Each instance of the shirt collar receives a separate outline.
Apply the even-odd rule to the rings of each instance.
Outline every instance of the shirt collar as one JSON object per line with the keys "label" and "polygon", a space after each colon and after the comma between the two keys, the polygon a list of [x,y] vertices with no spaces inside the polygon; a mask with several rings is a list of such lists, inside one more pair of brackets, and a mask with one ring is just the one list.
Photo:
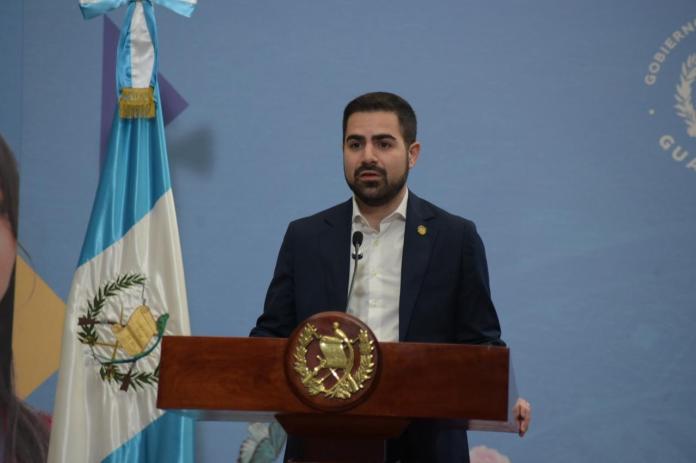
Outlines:
{"label": "shirt collar", "polygon": [[[380,223],[387,223],[397,219],[405,221],[406,219],[407,201],[408,203],[409,190],[407,189],[398,207],[391,213],[383,219]],[[352,223],[360,223],[366,226],[369,226],[367,220],[361,213],[354,194],[352,200]]]}

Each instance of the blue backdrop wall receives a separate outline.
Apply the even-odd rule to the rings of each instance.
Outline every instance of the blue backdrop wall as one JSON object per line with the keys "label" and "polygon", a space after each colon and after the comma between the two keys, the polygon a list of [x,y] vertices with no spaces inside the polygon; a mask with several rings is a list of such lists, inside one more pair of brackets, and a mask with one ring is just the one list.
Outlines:
{"label": "blue backdrop wall", "polygon": [[[370,90],[390,90],[406,96],[418,113],[423,153],[409,180],[413,192],[476,222],[487,247],[492,288],[506,340],[512,348],[520,391],[534,404],[534,424],[528,437],[474,433],[470,443],[495,447],[515,462],[665,461],[689,463],[696,460],[695,338],[696,314],[696,120],[691,88],[696,76],[696,50],[696,6],[689,0],[441,1],[202,1],[191,20],[158,8],[161,73],[186,103],[166,127],[194,335],[246,336],[260,310],[286,223],[348,198],[341,167],[341,109],[350,98]],[[102,62],[106,29],[120,24],[123,12],[83,22],[76,2],[2,0],[0,7],[0,129],[19,157],[22,178],[20,239],[35,270],[65,300],[84,235],[99,173],[103,81]],[[246,432],[243,424],[206,423],[198,425],[199,461],[231,461]],[[30,397],[31,403],[50,411],[55,383],[53,376]]]}

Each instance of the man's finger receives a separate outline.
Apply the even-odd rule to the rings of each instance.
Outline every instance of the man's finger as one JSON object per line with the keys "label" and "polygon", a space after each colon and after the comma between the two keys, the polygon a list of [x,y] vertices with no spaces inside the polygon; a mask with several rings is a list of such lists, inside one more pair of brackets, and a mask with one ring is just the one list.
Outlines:
{"label": "man's finger", "polygon": [[520,399],[515,405],[514,410],[518,423],[518,434],[522,437],[527,432],[531,418],[531,406],[527,401]]}

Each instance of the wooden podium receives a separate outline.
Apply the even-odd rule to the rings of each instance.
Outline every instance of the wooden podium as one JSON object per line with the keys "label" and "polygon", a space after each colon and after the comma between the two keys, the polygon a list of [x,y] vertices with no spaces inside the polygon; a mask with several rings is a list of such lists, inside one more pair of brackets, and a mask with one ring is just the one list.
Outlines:
{"label": "wooden podium", "polygon": [[299,396],[288,379],[286,349],[292,339],[270,338],[168,337],[163,338],[157,406],[161,409],[176,410],[200,420],[262,421],[277,420],[290,435],[304,437],[309,444],[305,457],[308,461],[384,461],[384,439],[398,436],[413,419],[445,420],[446,425],[475,430],[516,432],[516,425],[510,411],[516,395],[509,359],[509,351],[506,347],[413,343],[380,343],[373,387],[357,404],[344,411],[323,411]]}

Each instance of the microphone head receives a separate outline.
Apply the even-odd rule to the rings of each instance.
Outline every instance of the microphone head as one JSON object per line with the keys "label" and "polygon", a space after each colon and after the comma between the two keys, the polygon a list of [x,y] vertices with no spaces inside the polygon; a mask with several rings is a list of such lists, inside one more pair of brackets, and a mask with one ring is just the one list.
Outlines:
{"label": "microphone head", "polygon": [[358,247],[362,245],[363,239],[363,233],[359,231],[355,231],[352,236],[352,243],[354,247]]}

